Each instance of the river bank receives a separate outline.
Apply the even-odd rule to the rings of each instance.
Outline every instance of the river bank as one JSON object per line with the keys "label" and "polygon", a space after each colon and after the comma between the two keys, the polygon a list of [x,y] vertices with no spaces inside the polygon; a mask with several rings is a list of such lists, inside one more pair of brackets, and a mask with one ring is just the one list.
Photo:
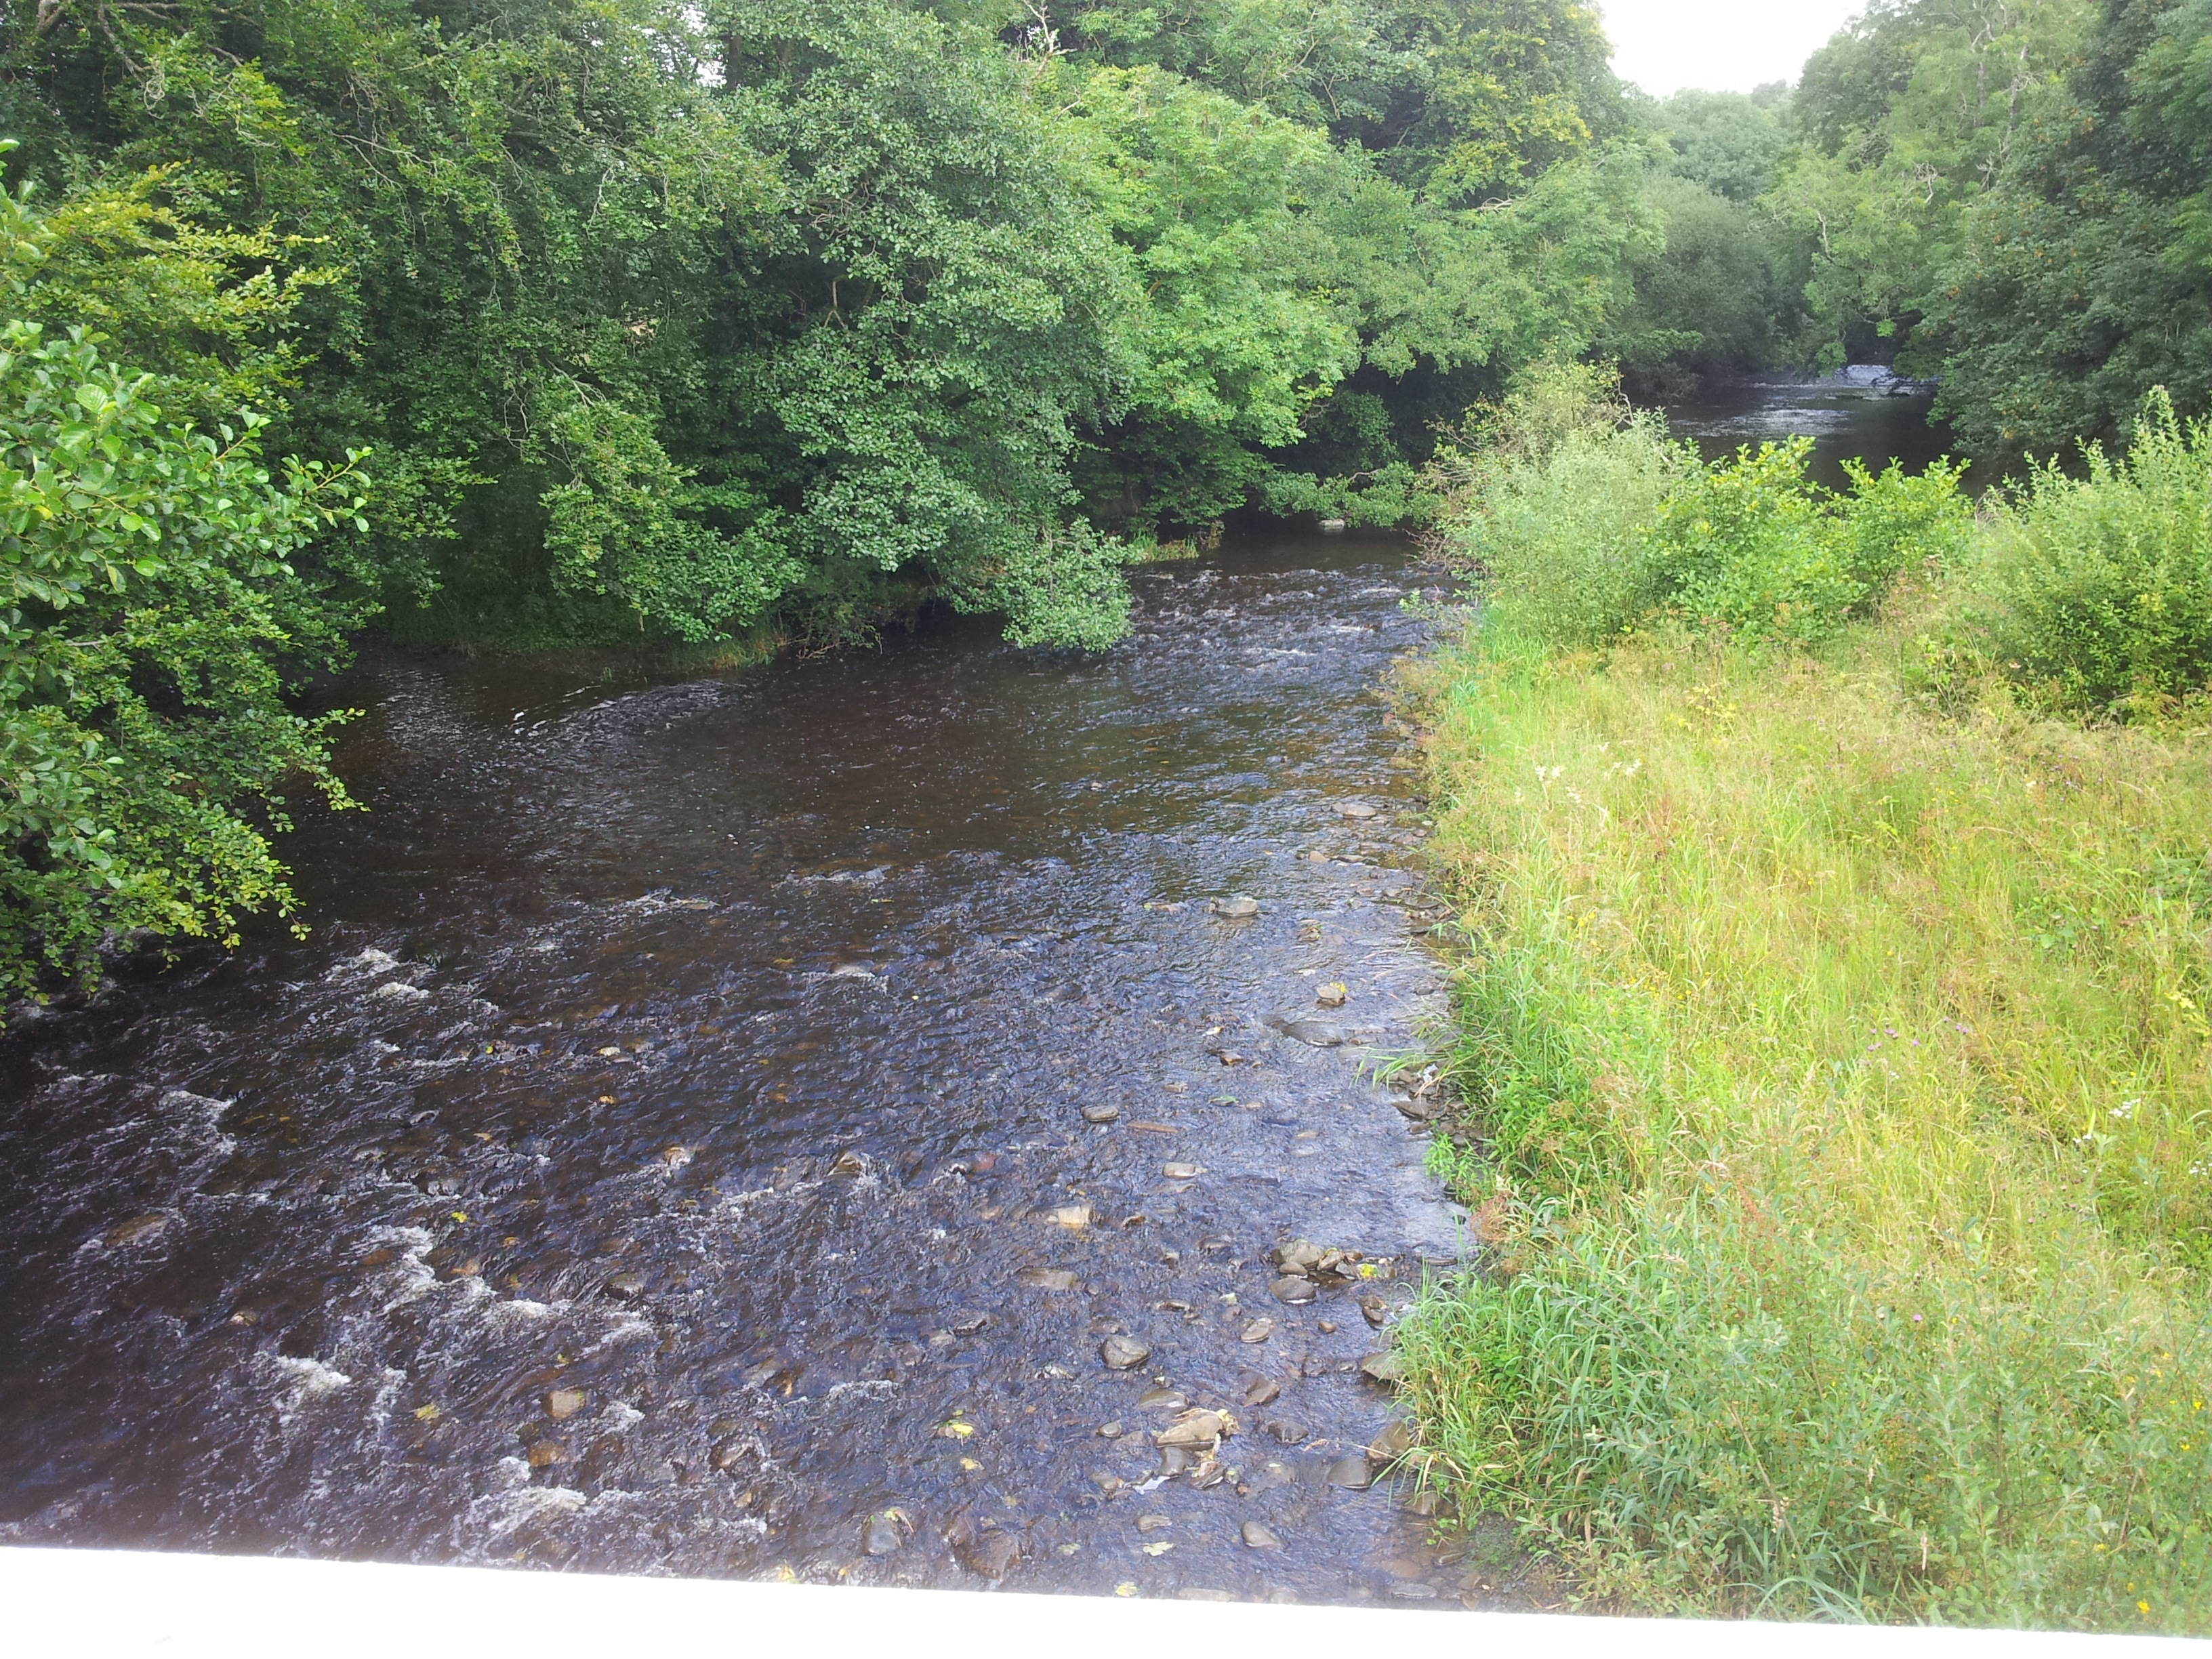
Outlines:
{"label": "river bank", "polygon": [[2136,679],[2120,715],[2078,701],[2099,660],[2074,634],[2044,647],[2092,665],[2068,680],[2018,678],[2031,653],[1975,651],[1999,599],[2091,572],[2097,527],[2182,537],[2204,486],[2203,447],[2152,438],[2101,484],[2042,483],[1971,523],[1940,517],[1865,601],[1844,590],[1827,626],[1797,605],[1741,608],[1733,630],[1689,605],[1590,627],[1586,585],[1522,536],[1513,490],[1572,500],[1608,483],[1629,505],[1574,550],[1611,594],[1642,592],[1616,562],[1651,554],[1668,502],[1695,501],[1668,522],[1742,526],[1711,559],[1715,606],[1776,591],[1802,537],[1814,569],[1851,525],[1794,507],[1777,464],[1633,492],[1650,437],[1601,422],[1593,436],[1514,465],[1480,531],[1496,578],[1492,612],[1419,672],[1443,866],[1465,940],[1447,1070],[1466,1100],[1435,1160],[1480,1218],[1486,1268],[1431,1298],[1400,1338],[1430,1468],[1464,1512],[1510,1515],[1519,1543],[1566,1571],[1582,1604],[1615,1610],[2200,1632],[2211,1626],[2212,1334],[2203,1314],[2212,1029],[2204,1020],[2212,749],[2203,702]]}

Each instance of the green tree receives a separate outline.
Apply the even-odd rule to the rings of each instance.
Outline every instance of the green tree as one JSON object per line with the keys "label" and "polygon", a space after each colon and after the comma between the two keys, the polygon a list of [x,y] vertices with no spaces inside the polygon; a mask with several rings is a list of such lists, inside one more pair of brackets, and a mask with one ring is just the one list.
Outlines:
{"label": "green tree", "polygon": [[48,307],[42,269],[66,240],[20,196],[0,197],[0,259],[15,316],[0,324],[0,566],[9,588],[0,611],[0,989],[35,991],[50,974],[91,975],[103,945],[131,933],[228,938],[240,910],[292,903],[266,831],[285,825],[287,780],[300,778],[337,805],[346,796],[328,767],[326,736],[343,714],[309,718],[290,712],[283,695],[304,672],[343,662],[345,629],[363,619],[298,561],[313,538],[359,527],[364,482],[356,470],[286,463],[280,483],[258,460],[261,417],[243,410],[210,433],[170,416],[154,398],[166,386],[212,398],[212,388],[118,368],[79,327],[57,337],[19,313]]}

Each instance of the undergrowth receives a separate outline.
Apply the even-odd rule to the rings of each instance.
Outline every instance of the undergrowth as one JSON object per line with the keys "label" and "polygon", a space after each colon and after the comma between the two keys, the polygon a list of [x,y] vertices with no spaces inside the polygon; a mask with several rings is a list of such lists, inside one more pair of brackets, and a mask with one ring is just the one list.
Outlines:
{"label": "undergrowth", "polygon": [[2212,1626],[2212,1342],[2204,1296],[2212,1250],[2212,1030],[2205,1017],[2212,923],[2212,750],[2201,702],[2085,724],[1996,665],[1972,686],[1929,687],[1929,641],[1966,638],[1958,572],[1984,569],[1991,531],[1940,514],[1904,538],[1831,627],[1758,633],[1657,604],[1601,641],[1552,637],[1503,604],[1419,671],[1440,812],[1435,848],[1460,898],[1468,947],[1447,1067],[1466,1103],[1438,1164],[1482,1218],[1487,1267],[1432,1293],[1398,1334],[1428,1468],[1467,1515],[1504,1509],[1592,1604],[1642,1610],[2198,1632]]}

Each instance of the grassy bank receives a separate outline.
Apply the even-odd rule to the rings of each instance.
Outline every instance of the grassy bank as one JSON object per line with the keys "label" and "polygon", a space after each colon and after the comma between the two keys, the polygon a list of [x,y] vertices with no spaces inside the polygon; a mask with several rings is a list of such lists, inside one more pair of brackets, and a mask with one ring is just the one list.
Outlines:
{"label": "grassy bank", "polygon": [[[2203,1278],[2212,1225],[2212,1101],[2204,1007],[2212,898],[2212,743],[2203,704],[2138,696],[2132,723],[2086,714],[2063,674],[2023,682],[1984,602],[2045,514],[1936,514],[1885,571],[1808,622],[1785,595],[1780,627],[1725,626],[1667,597],[1666,502],[1729,490],[1677,453],[1632,476],[1613,532],[1555,439],[1492,451],[1462,526],[1494,579],[1492,614],[1425,669],[1443,859],[1469,936],[1450,1064],[1466,1104],[1436,1158],[1482,1219],[1490,1270],[1433,1295],[1400,1334],[1430,1466],[1466,1515],[1503,1510],[1591,1602],[1650,1610],[2212,1630],[2212,1345]],[[1642,594],[1632,625],[1549,623],[1579,559]],[[1581,501],[1583,538],[1565,555],[1513,528],[1514,494],[1557,486]],[[1753,534],[1701,568],[1711,592],[1790,564]],[[1844,545],[1854,512],[1831,501],[1812,540]],[[1604,420],[1589,442],[1664,444]]]}

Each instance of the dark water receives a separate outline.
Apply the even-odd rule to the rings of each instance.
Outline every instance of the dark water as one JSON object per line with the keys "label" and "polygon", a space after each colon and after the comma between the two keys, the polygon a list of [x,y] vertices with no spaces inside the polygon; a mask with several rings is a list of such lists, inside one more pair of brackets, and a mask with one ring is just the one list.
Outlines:
{"label": "dark water", "polygon": [[[1,1048],[0,1539],[909,1583],[1316,1597],[1429,1596],[1433,1564],[1402,1493],[1358,1486],[1390,1404],[1355,1366],[1378,1346],[1358,1299],[1401,1300],[1459,1238],[1408,1121],[1361,1062],[1409,1046],[1441,983],[1419,941],[1420,805],[1378,683],[1423,629],[1400,607],[1417,578],[1401,544],[1340,538],[1255,540],[1205,562],[1143,571],[1136,636],[1096,661],[1017,653],[982,626],[939,625],[883,649],[673,684],[614,684],[505,666],[384,665],[349,688],[367,712],[341,757],[368,813],[311,818],[290,846],[312,937],[264,928],[228,962],[125,985],[94,1011],[42,1018]],[[1297,1237],[1363,1253],[1367,1273],[1302,1306],[1276,1301],[1266,1252]],[[1237,1419],[1213,1470],[1163,1474],[1161,1387]],[[1139,1370],[1108,1370],[1100,1344],[1118,1334],[1151,1348]],[[1209,900],[1257,896],[1256,919],[1224,920]],[[1329,981],[1350,990],[1340,1013],[1316,1008]]]}
{"label": "dark water", "polygon": [[1934,393],[1927,389],[1903,390],[1874,381],[1872,370],[1857,369],[1839,377],[1809,382],[1782,381],[1734,387],[1705,400],[1672,406],[1667,411],[1670,427],[1676,434],[1694,439],[1709,460],[1739,447],[1804,434],[1814,440],[1809,476],[1832,489],[1844,485],[1844,460],[1861,458],[1876,471],[1893,459],[1914,471],[1960,447],[1948,429],[1928,422]]}

